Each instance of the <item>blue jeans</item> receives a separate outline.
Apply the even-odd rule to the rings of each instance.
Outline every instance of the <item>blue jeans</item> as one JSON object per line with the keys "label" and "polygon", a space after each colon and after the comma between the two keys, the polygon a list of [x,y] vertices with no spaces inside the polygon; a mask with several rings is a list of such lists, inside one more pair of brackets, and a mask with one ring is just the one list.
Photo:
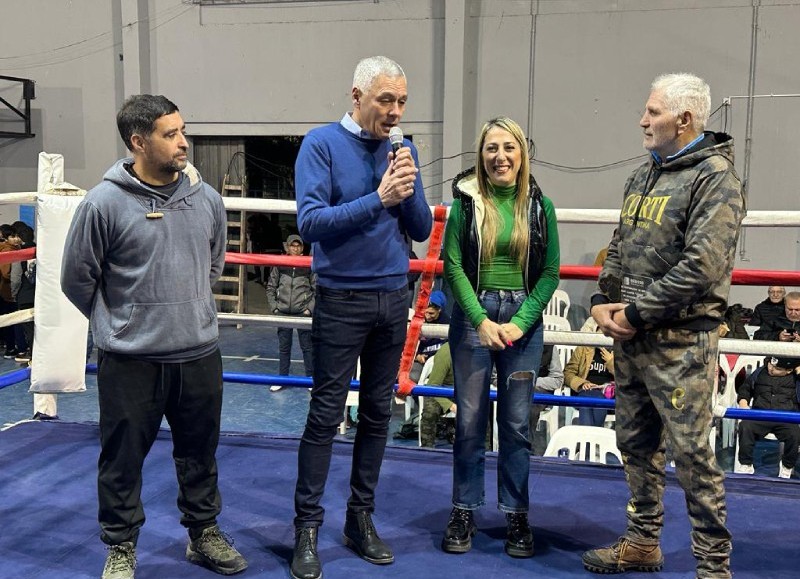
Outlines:
{"label": "blue jeans", "polygon": [[[527,512],[529,505],[528,483],[529,469],[529,418],[533,386],[540,364],[543,347],[543,328],[540,321],[509,348],[499,351],[492,351],[480,345],[477,332],[456,303],[451,319],[449,335],[454,370],[456,413],[456,434],[454,447],[453,504],[457,507],[472,510],[485,504],[484,474],[485,468],[485,436],[487,422],[490,418],[489,389],[493,366],[497,372],[497,422],[499,446],[498,465],[498,508],[504,512]],[[509,321],[527,297],[525,291],[481,291],[478,297],[490,320],[501,324]]]}
{"label": "blue jeans", "polygon": [[[609,410],[602,408],[593,408],[579,407],[578,421],[579,425],[603,427]],[[590,390],[581,390],[574,395],[581,397],[605,398],[602,389],[592,389]]]}
{"label": "blue jeans", "polygon": [[374,512],[375,491],[385,448],[391,412],[391,400],[407,329],[407,287],[391,292],[336,290],[318,286],[311,331],[314,365],[312,396],[307,420],[298,451],[298,477],[295,493],[295,527],[317,527],[323,523],[324,510],[320,504],[329,471],[333,439],[342,420],[349,386],[360,356],[361,366],[358,412],[359,417],[354,444],[350,483],[351,493],[347,507],[350,512]]}

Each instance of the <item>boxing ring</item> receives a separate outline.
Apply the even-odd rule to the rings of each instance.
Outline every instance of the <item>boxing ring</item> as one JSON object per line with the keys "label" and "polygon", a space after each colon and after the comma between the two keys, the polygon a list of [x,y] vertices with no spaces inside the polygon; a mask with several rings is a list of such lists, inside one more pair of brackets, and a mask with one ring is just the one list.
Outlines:
{"label": "boxing ring", "polygon": [[[396,563],[376,568],[353,555],[341,542],[350,466],[350,441],[337,436],[325,498],[326,522],[320,531],[319,550],[326,577],[441,577],[445,578],[546,577],[587,577],[579,558],[585,549],[614,541],[624,529],[628,493],[621,467],[531,456],[531,520],[537,554],[531,559],[512,559],[504,554],[505,518],[494,507],[496,492],[496,455],[488,453],[486,484],[487,507],[477,512],[478,533],[468,554],[455,556],[442,553],[439,547],[449,512],[452,458],[448,450],[388,446],[376,499],[375,520],[382,537],[395,549]],[[96,424],[55,421],[25,421],[0,432],[0,507],[4,524],[0,529],[0,576],[18,578],[49,576],[73,578],[99,577],[105,556],[96,521],[96,467],[100,438]],[[251,564],[241,577],[287,577],[293,542],[293,495],[298,437],[275,432],[249,433],[223,432],[217,454],[224,508],[219,521]],[[800,485],[798,481],[729,473],[726,480],[729,526],[734,536],[733,569],[736,577],[797,577],[798,563],[790,555],[800,535],[795,522],[800,515]],[[143,498],[148,519],[139,539],[137,576],[167,578],[217,576],[184,560],[185,538],[174,502],[177,493],[169,432],[161,432],[145,464]],[[664,570],[649,577],[694,577],[694,568],[682,490],[670,470],[665,495]],[[749,419],[800,423],[800,413],[781,413],[728,408],[733,380],[714,400],[718,420]],[[736,355],[800,355],[800,345],[721,339],[721,352]],[[0,376],[0,405],[4,386],[45,375],[50,382],[64,361],[48,364],[40,358],[49,345],[37,338],[33,366]],[[220,314],[220,321],[259,327],[308,327],[311,320],[268,315]],[[306,389],[311,379],[225,371],[225,382],[257,386],[274,384]],[[782,283],[800,285],[800,273],[736,270],[733,282],[755,285]],[[598,333],[545,331],[546,344],[610,346],[611,341]],[[309,266],[311,258],[228,253],[228,264]],[[224,198],[227,209],[295,213],[294,202]],[[618,211],[557,210],[559,223],[617,223]],[[799,212],[750,212],[744,226],[800,226]],[[550,405],[613,407],[613,400],[536,395],[533,400]],[[599,268],[562,265],[562,279],[595,279]],[[0,202],[40,204],[43,193],[0,195]],[[452,389],[417,385],[414,395],[452,396]],[[412,261],[412,270],[432,275],[442,266],[425,259]],[[51,385],[40,393],[45,407],[54,410],[58,394]],[[52,321],[40,315],[37,300],[36,332],[41,335]],[[446,335],[446,326],[421,326],[422,335]],[[31,259],[31,253],[11,252],[0,254],[0,260]],[[31,318],[32,312],[16,312],[23,319],[0,317],[0,326]],[[81,354],[80,337],[74,339],[73,356]],[[48,244],[41,242],[36,254],[49,251]]]}

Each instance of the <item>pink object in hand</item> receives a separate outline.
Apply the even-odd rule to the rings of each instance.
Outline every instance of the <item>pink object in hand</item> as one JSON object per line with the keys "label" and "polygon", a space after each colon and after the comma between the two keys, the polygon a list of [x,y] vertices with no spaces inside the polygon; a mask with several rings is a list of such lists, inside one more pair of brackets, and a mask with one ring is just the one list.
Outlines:
{"label": "pink object in hand", "polygon": [[611,382],[607,384],[603,390],[603,394],[606,399],[613,399],[615,396],[615,382]]}

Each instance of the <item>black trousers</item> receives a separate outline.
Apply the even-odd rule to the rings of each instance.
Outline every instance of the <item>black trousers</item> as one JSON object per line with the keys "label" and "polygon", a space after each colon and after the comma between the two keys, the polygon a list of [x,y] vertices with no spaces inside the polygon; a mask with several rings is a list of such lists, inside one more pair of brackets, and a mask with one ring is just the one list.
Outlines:
{"label": "black trousers", "polygon": [[789,469],[795,467],[798,457],[798,449],[800,445],[800,425],[787,423],[773,423],[742,420],[739,426],[739,460],[741,464],[752,465],[755,442],[762,439],[769,433],[774,434],[779,441],[784,443],[784,449],[782,459],[783,466]]}
{"label": "black trousers", "polygon": [[154,363],[99,350],[97,379],[99,395],[101,450],[98,466],[98,483],[99,519],[104,543],[113,545],[128,541],[136,543],[139,531],[146,519],[141,499],[143,462],[156,438],[163,416],[168,420],[173,440],[173,456],[179,485],[178,506],[182,514],[181,525],[195,531],[214,525],[222,506],[217,483],[217,468],[215,456],[219,438],[222,397],[222,366],[220,352],[216,351],[196,361],[181,363]]}
{"label": "black trousers", "polygon": [[391,412],[392,389],[396,379],[407,327],[407,289],[389,292],[333,290],[318,286],[312,325],[312,336],[314,367],[313,386],[308,417],[298,452],[298,477],[295,494],[295,525],[299,527],[314,527],[322,524],[324,512],[321,502],[330,466],[333,438],[342,419],[350,382],[360,357],[361,365],[357,431],[354,443],[350,483],[351,494],[347,507],[351,512],[374,511],[375,491],[383,458]]}

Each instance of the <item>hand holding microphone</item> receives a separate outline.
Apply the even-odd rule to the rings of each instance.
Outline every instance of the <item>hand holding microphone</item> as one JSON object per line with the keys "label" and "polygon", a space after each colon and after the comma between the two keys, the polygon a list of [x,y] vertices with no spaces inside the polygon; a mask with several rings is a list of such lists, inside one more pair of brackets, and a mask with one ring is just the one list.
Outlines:
{"label": "hand holding microphone", "polygon": [[403,147],[403,134],[401,129],[396,126],[390,130],[389,139],[393,150],[389,155],[389,162],[378,189],[380,199],[384,207],[390,207],[398,204],[414,194],[414,187],[418,170],[415,164],[409,147]]}

